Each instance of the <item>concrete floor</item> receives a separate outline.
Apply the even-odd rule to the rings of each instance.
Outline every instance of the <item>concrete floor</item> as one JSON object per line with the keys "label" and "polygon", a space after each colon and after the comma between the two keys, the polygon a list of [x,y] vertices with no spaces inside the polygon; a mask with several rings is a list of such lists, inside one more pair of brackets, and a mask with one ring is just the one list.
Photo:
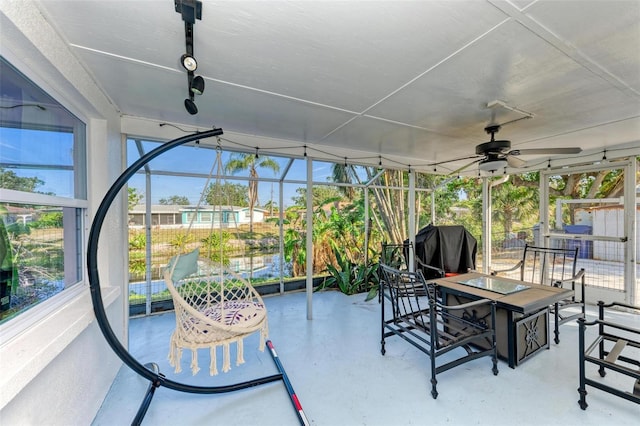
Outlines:
{"label": "concrete floor", "polygon": [[[321,292],[313,295],[313,321],[306,320],[306,294],[297,293],[265,298],[269,313],[270,337],[311,425],[518,425],[639,425],[640,406],[593,388],[588,388],[586,412],[578,406],[578,326],[572,322],[561,327],[561,342],[511,370],[504,361],[499,362],[500,375],[492,376],[490,358],[480,359],[438,375],[438,400],[431,399],[428,357],[399,338],[388,338],[385,357],[380,354],[380,308],[377,301],[364,302],[364,295],[346,296],[337,292]],[[281,381],[232,393],[213,395],[202,395],[183,393],[160,387],[157,391],[143,422],[148,425],[295,425],[299,423],[285,388]],[[278,373],[268,351],[259,352],[257,335],[245,340],[245,364],[219,376],[209,377],[207,351],[200,351],[201,372],[193,377],[189,369],[190,355],[187,350],[183,358],[183,372],[176,376],[167,361],[169,337],[175,325],[173,313],[133,319],[130,323],[130,352],[142,363],[154,361],[169,379],[211,387]],[[123,365],[94,421],[95,426],[129,424],[134,417],[149,383]],[[640,315],[619,312],[611,318],[640,329]],[[629,380],[610,373],[602,380],[620,384],[630,391],[633,385]],[[590,307],[589,318],[595,318],[595,307]]]}

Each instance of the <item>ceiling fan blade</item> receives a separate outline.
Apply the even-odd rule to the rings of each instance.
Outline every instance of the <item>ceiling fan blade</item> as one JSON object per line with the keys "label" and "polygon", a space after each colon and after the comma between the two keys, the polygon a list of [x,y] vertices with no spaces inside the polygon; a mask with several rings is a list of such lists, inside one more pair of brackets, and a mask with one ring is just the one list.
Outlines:
{"label": "ceiling fan blade", "polygon": [[475,164],[483,160],[485,158],[479,158],[475,160],[453,171],[448,174],[450,176],[454,175],[454,176],[465,170]]}
{"label": "ceiling fan blade", "polygon": [[525,165],[525,161],[512,155],[507,155],[506,158],[509,167],[516,168],[521,168]]}
{"label": "ceiling fan blade", "polygon": [[513,150],[508,153],[509,156],[524,155],[541,155],[548,154],[552,155],[571,154],[577,154],[583,151],[582,149],[577,147],[570,147],[566,148],[555,148],[521,149],[517,149]]}

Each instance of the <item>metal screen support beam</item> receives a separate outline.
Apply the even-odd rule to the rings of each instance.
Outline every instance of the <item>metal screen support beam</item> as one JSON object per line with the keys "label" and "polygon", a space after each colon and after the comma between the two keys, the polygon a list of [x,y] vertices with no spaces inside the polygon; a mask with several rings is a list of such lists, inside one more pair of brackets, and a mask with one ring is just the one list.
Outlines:
{"label": "metal screen support beam", "polygon": [[550,230],[549,223],[550,219],[549,210],[549,182],[550,172],[540,171],[539,184],[539,209],[540,225],[539,227],[538,240],[534,242],[538,246],[551,247],[549,234]]}
{"label": "metal screen support beam", "polygon": [[636,187],[637,162],[632,156],[625,168],[624,181],[624,226],[627,238],[626,242],[623,243],[625,247],[624,254],[624,277],[626,297],[626,302],[634,306],[640,305],[640,299],[637,281],[636,264],[636,260],[638,255],[637,250],[636,233],[637,225]]}
{"label": "metal screen support beam", "polygon": [[311,158],[307,156],[306,160],[307,168],[307,183],[306,216],[306,284],[307,306],[307,319],[312,320],[312,304],[313,282],[313,244],[312,240],[313,224],[313,162]]}
{"label": "metal screen support beam", "polygon": [[487,177],[482,177],[482,235],[483,245],[482,249],[483,253],[483,273],[488,274],[492,262],[491,255],[491,249],[492,241],[491,234],[492,230],[491,211],[491,186]]}
{"label": "metal screen support beam", "polygon": [[[151,179],[151,170],[148,164],[144,164],[145,176],[145,265],[146,269],[145,278],[145,315],[151,315],[152,276],[152,234],[151,232],[152,228]],[[144,150],[140,140],[136,138],[135,142],[138,153],[142,158],[145,154]]]}
{"label": "metal screen support beam", "polygon": [[[409,184],[409,230],[409,235],[408,235],[410,244],[415,248],[416,224],[416,208],[415,204],[416,200],[415,181],[415,172],[412,172],[410,168],[408,172]],[[408,266],[410,271],[415,271],[415,250],[410,250],[409,260],[409,264]]]}

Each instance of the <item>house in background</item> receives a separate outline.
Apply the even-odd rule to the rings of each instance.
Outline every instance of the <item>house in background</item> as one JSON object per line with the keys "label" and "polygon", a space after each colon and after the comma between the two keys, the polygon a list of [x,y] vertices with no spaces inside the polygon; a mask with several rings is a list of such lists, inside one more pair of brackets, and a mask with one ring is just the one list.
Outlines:
{"label": "house in background", "polygon": [[[235,206],[213,206],[205,205],[199,207],[195,206],[173,205],[151,205],[151,226],[159,226],[163,228],[178,228],[189,225],[195,214],[192,226],[197,228],[221,226],[225,228],[233,228],[241,225],[250,223],[251,214],[249,207]],[[130,227],[137,228],[144,227],[146,224],[145,205],[136,205],[128,213]],[[259,208],[254,208],[253,213],[253,223],[263,223],[267,211]]]}

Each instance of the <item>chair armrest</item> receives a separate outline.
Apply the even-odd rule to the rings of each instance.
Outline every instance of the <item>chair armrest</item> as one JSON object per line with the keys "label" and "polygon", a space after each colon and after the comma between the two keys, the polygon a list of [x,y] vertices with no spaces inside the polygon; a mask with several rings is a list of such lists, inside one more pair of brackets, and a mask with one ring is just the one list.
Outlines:
{"label": "chair armrest", "polygon": [[500,273],[508,272],[516,270],[522,267],[523,263],[523,262],[521,259],[517,264],[510,268],[501,270],[491,270],[490,274],[492,275],[496,275]]}
{"label": "chair armrest", "polygon": [[436,306],[450,310],[461,310],[476,306],[483,305],[487,305],[493,303],[493,301],[489,299],[481,299],[462,304],[450,305],[445,305],[439,302],[435,302]]}
{"label": "chair armrest", "polygon": [[584,269],[580,269],[576,274],[577,275],[567,278],[568,279],[558,280],[554,281],[553,285],[557,287],[561,287],[564,283],[569,283],[584,279],[585,271]]}
{"label": "chair armrest", "polygon": [[425,268],[436,271],[437,272],[443,277],[445,276],[445,271],[441,269],[431,265],[428,265],[423,262],[416,256],[414,259],[417,265],[423,268]]}

